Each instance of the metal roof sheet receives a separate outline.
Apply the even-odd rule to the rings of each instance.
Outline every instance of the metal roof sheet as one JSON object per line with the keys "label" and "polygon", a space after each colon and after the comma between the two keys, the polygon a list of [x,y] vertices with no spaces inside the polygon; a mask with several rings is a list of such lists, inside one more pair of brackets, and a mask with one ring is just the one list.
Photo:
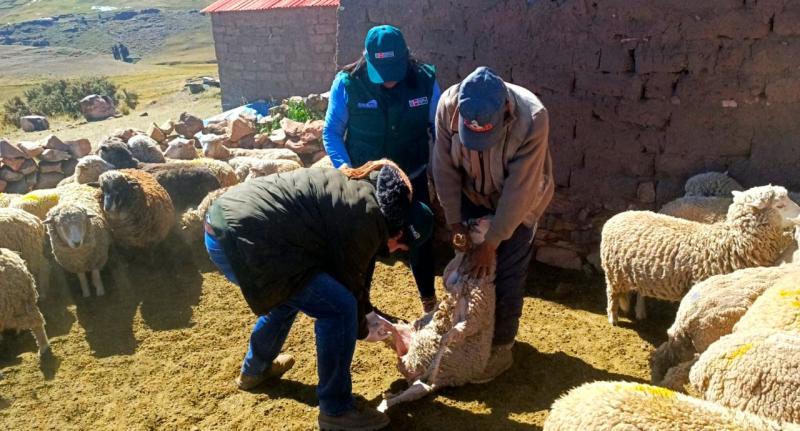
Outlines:
{"label": "metal roof sheet", "polygon": [[315,7],[339,7],[339,0],[218,0],[201,11],[205,13],[212,13],[242,11],[269,10],[269,9],[290,8]]}

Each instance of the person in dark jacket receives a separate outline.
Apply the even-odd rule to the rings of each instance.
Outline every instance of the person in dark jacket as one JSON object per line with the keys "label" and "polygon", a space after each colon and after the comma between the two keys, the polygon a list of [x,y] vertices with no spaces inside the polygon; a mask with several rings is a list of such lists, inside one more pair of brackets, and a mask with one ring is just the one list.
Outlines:
{"label": "person in dark jacket", "polygon": [[[364,53],[358,61],[346,66],[336,76],[332,84],[323,133],[323,144],[335,167],[359,166],[370,160],[387,158],[397,163],[411,178],[414,189],[414,200],[430,205],[427,169],[430,155],[429,134],[432,127],[441,90],[437,82],[434,66],[416,61],[410,54],[403,35],[398,28],[388,25],[372,27],[366,36]],[[428,242],[411,253],[411,266],[425,313],[431,311],[436,303],[434,286],[435,266],[432,242]]]}
{"label": "person in dark jacket", "polygon": [[413,249],[429,239],[433,224],[432,213],[428,207],[412,200],[413,188],[406,174],[393,163],[384,160],[369,163],[357,169],[305,169],[264,177],[233,187],[214,202],[206,215],[206,247],[212,260],[228,279],[239,286],[249,306],[259,317],[251,335],[249,347],[237,383],[244,390],[253,388],[268,378],[278,377],[294,365],[291,356],[279,354],[299,310],[315,320],[319,385],[316,390],[320,403],[319,425],[323,429],[378,429],[388,425],[388,417],[374,409],[356,408],[352,392],[350,368],[356,340],[366,338],[369,332],[367,322],[375,316],[369,293],[376,257],[380,252]]}

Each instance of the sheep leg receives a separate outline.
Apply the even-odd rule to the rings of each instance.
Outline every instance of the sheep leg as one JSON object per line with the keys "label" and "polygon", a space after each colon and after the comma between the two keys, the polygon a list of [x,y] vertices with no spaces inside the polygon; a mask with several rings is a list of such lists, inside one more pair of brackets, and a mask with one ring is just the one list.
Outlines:
{"label": "sheep leg", "polygon": [[40,300],[46,299],[47,293],[49,290],[50,267],[48,263],[45,258],[41,266],[38,273],[38,292]]}
{"label": "sheep leg", "polygon": [[105,292],[104,286],[102,280],[99,270],[96,269],[91,271],[92,282],[95,287],[97,292],[97,296],[104,296]]}
{"label": "sheep leg", "polygon": [[637,293],[637,299],[635,307],[635,315],[637,320],[645,320],[647,316],[645,298],[641,293]]}
{"label": "sheep leg", "polygon": [[82,294],[83,297],[86,298],[90,297],[90,292],[88,284],[88,281],[86,276],[85,273],[77,273],[80,282]]}
{"label": "sheep leg", "polygon": [[43,324],[38,327],[33,329],[32,331],[38,347],[40,356],[47,352],[51,348]]}
{"label": "sheep leg", "polygon": [[419,380],[412,384],[409,388],[397,394],[391,394],[385,395],[385,398],[381,402],[377,409],[379,412],[386,412],[391,407],[398,404],[417,400],[426,396],[436,389],[435,385],[429,385]]}
{"label": "sheep leg", "polygon": [[607,303],[607,309],[608,321],[612,326],[616,326],[618,322],[619,311],[620,303],[619,294],[613,291],[610,283],[606,277]]}

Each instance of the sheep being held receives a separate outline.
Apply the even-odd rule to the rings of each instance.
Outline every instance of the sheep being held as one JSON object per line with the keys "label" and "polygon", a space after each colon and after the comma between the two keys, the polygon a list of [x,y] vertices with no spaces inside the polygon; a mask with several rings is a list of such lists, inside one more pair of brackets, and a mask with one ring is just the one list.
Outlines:
{"label": "sheep being held", "polygon": [[173,205],[167,192],[155,179],[151,174],[140,170],[130,169],[125,169],[106,172],[100,176],[100,185],[102,190],[103,208],[114,239],[121,247],[142,249],[156,245],[165,239],[175,223],[175,214]]}
{"label": "sheep being held", "polygon": [[[469,276],[466,255],[459,252],[447,266],[444,275],[446,293],[436,309],[422,318],[412,326],[400,324],[394,326],[392,337],[395,350],[399,357],[398,368],[412,386],[399,394],[387,394],[378,409],[384,411],[393,405],[418,399],[442,387],[459,386],[472,382],[483,372],[490,357],[494,326],[495,297],[494,284],[494,263],[489,274],[481,278]],[[470,234],[473,244],[480,244],[489,228],[490,219],[485,218],[470,224]]]}
{"label": "sheep being held", "polygon": [[100,205],[101,193],[99,189],[86,185],[75,184],[70,186],[66,186],[60,203],[49,212],[45,223],[55,260],[67,271],[78,275],[83,297],[89,297],[90,293],[86,273],[89,271],[98,296],[103,296],[105,291],[100,272],[107,263],[111,241],[111,234]]}
{"label": "sheep being held", "polygon": [[787,229],[795,224],[800,213],[800,207],[789,199],[785,188],[777,186],[761,186],[742,192],[734,192],[734,200],[730,207],[725,221],[714,224],[703,224],[645,211],[628,211],[615,215],[603,226],[601,244],[601,262],[606,278],[608,322],[616,326],[620,307],[624,312],[629,309],[628,294],[637,292],[636,317],[643,320],[646,316],[644,296],[678,302],[691,286],[714,275],[729,273],[741,268],[773,265],[793,240]]}
{"label": "sheep being held", "polygon": [[2,281],[2,289],[0,289],[0,332],[11,329],[32,331],[37,343],[40,356],[49,350],[50,346],[44,327],[45,321],[37,305],[38,298],[34,278],[27,268],[25,261],[14,251],[4,248],[0,248],[0,281]]}

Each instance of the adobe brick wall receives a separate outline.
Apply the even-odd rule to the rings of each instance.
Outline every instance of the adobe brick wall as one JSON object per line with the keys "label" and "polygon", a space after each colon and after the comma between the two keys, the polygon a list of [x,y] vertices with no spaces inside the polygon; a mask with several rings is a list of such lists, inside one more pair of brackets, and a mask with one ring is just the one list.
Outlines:
{"label": "adobe brick wall", "polygon": [[329,88],[336,69],[334,59],[336,41],[336,7],[312,7],[310,8],[280,9],[261,11],[226,12],[212,14],[212,23],[222,91],[222,108],[227,109],[261,99],[280,99],[295,95],[326,92]]}
{"label": "adobe brick wall", "polygon": [[799,190],[800,134],[800,2],[769,0],[661,0],[657,1],[599,0],[342,0],[339,10],[337,60],[340,65],[360,55],[365,32],[374,24],[390,23],[401,27],[412,50],[423,60],[436,64],[443,88],[457,82],[479,65],[490,65],[507,80],[534,90],[550,110],[551,140],[558,186],[557,196],[542,224],[537,239],[539,260],[577,269],[596,260],[600,226],[610,214],[631,208],[653,209],[682,193],[682,185],[690,175],[709,170],[727,170],[746,187],[772,182]]}

